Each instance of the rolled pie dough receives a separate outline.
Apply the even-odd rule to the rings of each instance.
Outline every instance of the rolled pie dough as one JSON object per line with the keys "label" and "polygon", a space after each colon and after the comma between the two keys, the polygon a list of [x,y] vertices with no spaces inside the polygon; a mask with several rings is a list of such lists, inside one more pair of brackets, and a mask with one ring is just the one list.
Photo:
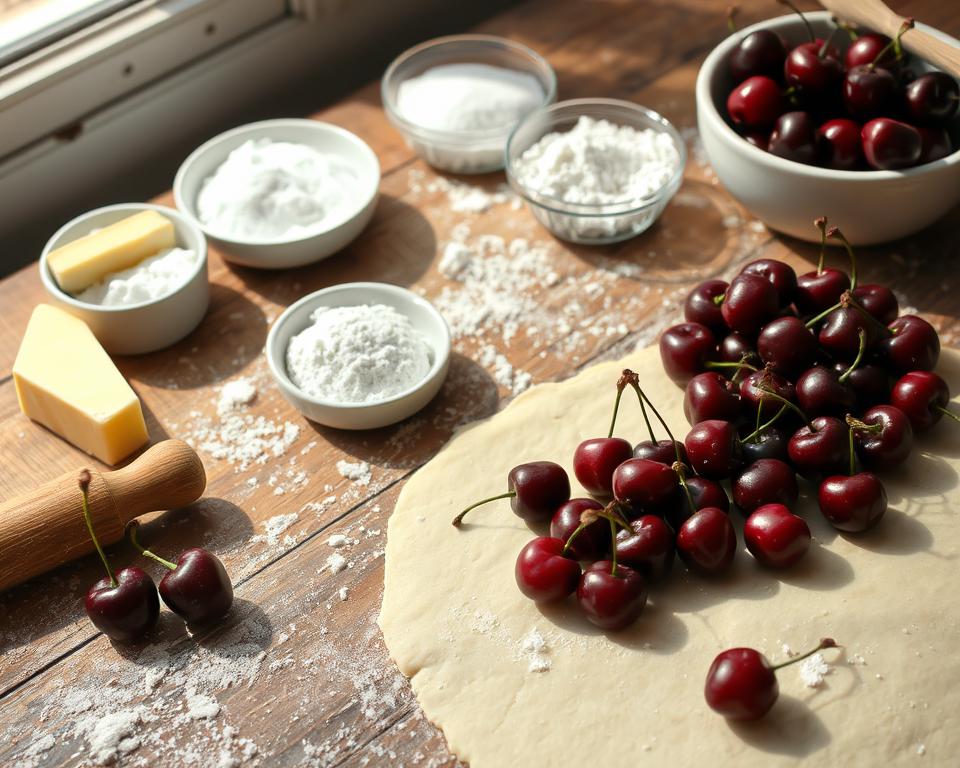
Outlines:
{"label": "rolled pie dough", "polygon": [[[648,605],[635,626],[606,635],[585,621],[572,598],[561,605],[538,606],[521,595],[513,578],[518,550],[535,535],[502,500],[473,511],[458,531],[449,522],[468,503],[503,491],[510,467],[527,460],[548,459],[564,465],[579,496],[570,461],[580,439],[605,435],[619,370],[632,367],[680,440],[689,428],[682,414],[682,392],[663,375],[656,349],[647,349],[618,362],[596,365],[564,383],[541,385],[523,394],[496,416],[461,432],[405,485],[389,523],[381,625],[389,651],[411,683],[427,717],[442,729],[453,752],[475,768],[526,766],[797,766],[960,765],[960,592],[957,588],[960,545],[960,426],[945,420],[920,438],[907,465],[883,477],[891,506],[877,528],[862,535],[838,535],[818,513],[814,488],[805,485],[797,511],[808,520],[815,540],[805,559],[784,573],[762,570],[741,544],[732,573],[720,579],[692,576],[678,560],[668,584],[653,587]],[[718,651],[737,646],[757,647],[774,663],[814,646],[821,636],[832,636],[845,648],[822,652],[829,668],[818,687],[808,687],[795,665],[779,672],[780,699],[763,721],[732,725],[706,707],[703,694],[705,674]],[[627,392],[616,433],[636,442],[645,438],[636,399]],[[938,369],[956,393],[960,388],[960,353],[944,350]],[[742,515],[730,512],[742,543]]]}

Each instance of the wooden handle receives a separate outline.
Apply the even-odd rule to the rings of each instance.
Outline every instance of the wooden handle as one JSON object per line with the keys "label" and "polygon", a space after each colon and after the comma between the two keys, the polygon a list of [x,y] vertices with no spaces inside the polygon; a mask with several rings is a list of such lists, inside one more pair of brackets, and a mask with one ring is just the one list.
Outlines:
{"label": "wooden handle", "polygon": [[[838,17],[884,34],[891,38],[895,37],[905,19],[894,12],[881,0],[821,0],[821,5]],[[904,47],[913,53],[956,77],[960,77],[960,49],[920,29],[915,28],[906,32],[901,39]]]}
{"label": "wooden handle", "polygon": [[[79,468],[47,483],[32,492],[0,504],[0,591],[95,550],[82,515]],[[206,476],[200,459],[190,446],[180,440],[167,440],[152,446],[128,466],[112,472],[90,470],[89,507],[95,531],[100,542],[106,546],[121,539],[128,522],[145,513],[185,506],[199,498],[206,487]]]}

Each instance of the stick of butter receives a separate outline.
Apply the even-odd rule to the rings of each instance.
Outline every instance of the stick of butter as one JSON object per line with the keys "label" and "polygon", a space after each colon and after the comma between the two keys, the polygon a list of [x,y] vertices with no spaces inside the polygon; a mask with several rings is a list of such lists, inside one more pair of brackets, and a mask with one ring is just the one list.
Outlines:
{"label": "stick of butter", "polygon": [[154,210],[145,210],[67,244],[50,252],[47,257],[47,263],[61,289],[69,293],[77,293],[100,281],[107,274],[124,270],[134,266],[146,258],[164,250],[176,247],[176,237],[173,222]]}
{"label": "stick of butter", "polygon": [[53,306],[41,304],[34,309],[13,367],[13,377],[22,412],[84,451],[109,464],[116,464],[147,442],[148,436],[139,399],[85,323],[81,320]]}

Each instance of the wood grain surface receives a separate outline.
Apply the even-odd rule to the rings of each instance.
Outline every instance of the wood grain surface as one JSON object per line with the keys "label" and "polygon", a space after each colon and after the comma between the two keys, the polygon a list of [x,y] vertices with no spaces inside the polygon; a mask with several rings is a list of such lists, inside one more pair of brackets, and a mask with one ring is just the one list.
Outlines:
{"label": "wood grain surface", "polygon": [[[192,506],[149,517],[141,538],[160,554],[173,557],[184,547],[204,545],[220,555],[236,583],[236,607],[223,627],[196,637],[165,611],[156,637],[137,647],[115,647],[92,627],[82,611],[82,594],[99,575],[97,560],[89,556],[0,595],[0,765],[84,765],[100,757],[128,765],[454,765],[441,734],[423,718],[408,685],[389,661],[375,622],[381,596],[385,524],[403,481],[437,451],[459,426],[492,414],[526,384],[563,379],[595,361],[615,357],[654,341],[660,330],[680,317],[683,296],[699,279],[731,275],[747,260],[763,256],[783,259],[803,271],[816,259],[816,248],[766,231],[720,187],[697,146],[693,86],[700,61],[725,34],[724,5],[713,0],[531,0],[479,26],[478,31],[509,36],[543,53],[558,74],[560,97],[607,96],[633,100],[663,113],[681,129],[691,149],[684,185],[657,225],[638,239],[606,248],[575,247],[558,242],[508,197],[480,212],[452,210],[450,184],[412,154],[382,115],[377,82],[313,116],[355,131],[378,153],[383,169],[382,196],[372,225],[352,246],[320,264],[275,274],[231,266],[210,252],[211,307],[201,326],[180,344],[154,355],[116,360],[142,400],[152,442],[174,436],[195,444],[209,479],[205,496]],[[456,329],[450,376],[439,396],[421,413],[397,426],[364,433],[338,432],[307,422],[284,401],[270,379],[261,353],[269,326],[285,306],[312,290],[352,280],[376,280],[407,286],[452,311],[471,302],[471,286],[437,270],[446,243],[463,236],[465,222],[473,242],[484,236],[526,240],[552,275],[547,282],[537,270],[506,290],[521,332],[515,338],[492,322]],[[0,498],[8,499],[92,461],[20,414],[9,372],[31,309],[45,297],[34,265],[0,282]],[[908,241],[860,251],[861,281],[891,283],[904,306],[919,311],[937,327],[945,344],[960,344],[955,257],[960,210]],[[246,463],[222,449],[222,430],[238,417],[278,449]],[[897,11],[959,35],[960,6],[929,0],[892,3]],[[239,414],[217,412],[220,387],[242,376],[257,384],[257,399]],[[772,1],[741,2],[743,24],[781,13]],[[159,577],[127,544],[108,548],[116,567],[136,562]],[[497,175],[455,180],[496,192],[504,178]],[[441,578],[457,577],[445,564],[426,563]]]}

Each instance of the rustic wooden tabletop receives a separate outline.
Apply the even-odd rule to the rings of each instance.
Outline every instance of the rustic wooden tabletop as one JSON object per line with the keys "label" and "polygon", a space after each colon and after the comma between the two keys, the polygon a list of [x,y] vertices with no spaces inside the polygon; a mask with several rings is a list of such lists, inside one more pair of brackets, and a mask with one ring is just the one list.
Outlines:
{"label": "rustic wooden tabletop", "polygon": [[[376,623],[381,595],[386,522],[404,480],[435,453],[459,425],[491,415],[529,384],[566,378],[583,367],[653,342],[660,330],[680,317],[683,294],[701,278],[732,275],[744,261],[763,255],[806,268],[816,257],[816,248],[772,234],[745,212],[718,184],[705,160],[696,134],[693,83],[701,59],[725,34],[724,5],[713,0],[533,0],[488,21],[478,31],[508,36],[541,51],[557,71],[561,98],[602,95],[633,100],[665,114],[682,131],[691,151],[683,187],[656,227],[634,241],[608,248],[575,248],[553,239],[503,187],[503,175],[458,180],[437,174],[413,155],[383,115],[377,82],[314,116],[356,132],[377,151],[383,170],[380,205],[369,229],[348,249],[310,268],[274,273],[234,267],[210,253],[211,307],[201,326],[188,339],[161,353],[116,361],[142,399],[152,440],[178,436],[196,446],[210,478],[204,499],[188,508],[155,516],[141,534],[159,553],[172,556],[187,546],[204,545],[222,557],[236,584],[236,606],[225,625],[196,638],[166,611],[152,641],[133,647],[114,646],[95,630],[82,611],[82,594],[100,574],[96,558],[87,558],[0,595],[0,765],[79,765],[117,759],[122,765],[450,765],[456,763],[386,654]],[[384,281],[409,287],[434,301],[451,321],[455,354],[443,392],[422,413],[395,427],[364,433],[337,432],[306,421],[284,401],[270,379],[262,352],[268,327],[285,306],[312,290],[352,280]],[[35,266],[0,282],[0,497],[7,498],[92,461],[20,414],[9,372],[30,312],[44,297]],[[923,312],[949,346],[960,343],[955,256],[960,209],[916,238],[861,252],[861,279],[894,285],[902,305]],[[960,5],[929,0],[907,0],[895,8],[955,35],[960,34]],[[258,393],[252,404],[233,411],[220,399],[221,386],[240,377],[252,381]],[[474,267],[460,271],[442,260],[452,242],[476,254]],[[773,1],[742,2],[744,24],[781,12]],[[117,567],[140,560],[122,543],[109,551]],[[456,578],[456,563],[424,563],[442,578]]]}

